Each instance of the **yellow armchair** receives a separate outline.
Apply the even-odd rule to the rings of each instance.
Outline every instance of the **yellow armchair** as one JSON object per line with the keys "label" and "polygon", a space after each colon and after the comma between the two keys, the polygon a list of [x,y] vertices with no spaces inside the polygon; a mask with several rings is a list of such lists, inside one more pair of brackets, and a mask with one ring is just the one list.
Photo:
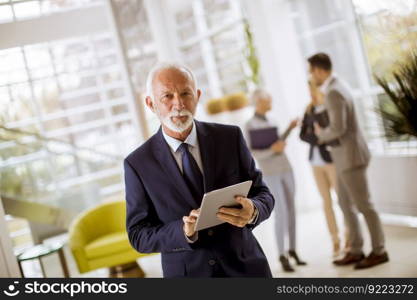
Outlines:
{"label": "yellow armchair", "polygon": [[143,254],[138,252],[130,245],[125,227],[126,213],[126,205],[125,201],[118,201],[114,202],[106,202],[84,212],[77,216],[70,226],[69,233],[69,245],[76,262],[79,272],[82,273],[109,266],[112,276],[119,271],[125,271],[129,268],[135,267],[137,269],[135,277],[143,277],[144,273],[136,263],[136,259],[150,254]]}

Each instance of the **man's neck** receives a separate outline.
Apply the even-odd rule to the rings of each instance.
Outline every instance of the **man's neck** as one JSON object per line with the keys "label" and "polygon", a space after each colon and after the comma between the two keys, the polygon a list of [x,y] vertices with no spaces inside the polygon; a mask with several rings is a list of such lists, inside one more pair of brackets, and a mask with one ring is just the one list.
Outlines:
{"label": "man's neck", "polygon": [[164,133],[171,137],[181,141],[185,141],[188,136],[191,132],[193,126],[193,122],[190,127],[184,131],[182,132],[177,132],[172,130],[168,128],[164,125],[162,123],[162,130],[163,128]]}

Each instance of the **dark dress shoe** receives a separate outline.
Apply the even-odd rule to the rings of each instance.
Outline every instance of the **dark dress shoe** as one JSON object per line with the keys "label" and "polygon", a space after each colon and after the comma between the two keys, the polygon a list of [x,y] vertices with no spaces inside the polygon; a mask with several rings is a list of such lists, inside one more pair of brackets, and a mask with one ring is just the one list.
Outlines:
{"label": "dark dress shoe", "polygon": [[279,258],[280,261],[283,269],[286,272],[294,272],[294,270],[288,260],[285,256],[281,255]]}
{"label": "dark dress shoe", "polygon": [[296,250],[289,250],[289,256],[293,258],[294,258],[294,261],[295,259],[297,265],[306,265],[308,264],[300,259],[295,251]]}
{"label": "dark dress shoe", "polygon": [[383,254],[378,255],[373,252],[371,252],[367,257],[363,259],[355,265],[354,269],[363,269],[372,267],[389,261],[389,258],[387,252],[381,253]]}
{"label": "dark dress shoe", "polygon": [[344,256],[344,257],[338,260],[333,261],[334,264],[340,266],[348,265],[350,264],[357,263],[364,259],[365,257],[363,253],[357,254],[353,254],[349,252]]}

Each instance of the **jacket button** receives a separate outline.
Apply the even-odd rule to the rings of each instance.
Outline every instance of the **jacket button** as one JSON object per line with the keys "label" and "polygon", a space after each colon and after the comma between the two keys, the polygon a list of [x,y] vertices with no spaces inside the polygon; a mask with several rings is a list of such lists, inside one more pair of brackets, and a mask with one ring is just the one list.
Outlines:
{"label": "jacket button", "polygon": [[209,262],[209,266],[210,264],[212,266],[216,264],[215,260],[211,260],[213,259],[209,260],[208,264]]}
{"label": "jacket button", "polygon": [[209,235],[207,236],[213,236],[214,233],[213,230],[208,230],[207,234]]}

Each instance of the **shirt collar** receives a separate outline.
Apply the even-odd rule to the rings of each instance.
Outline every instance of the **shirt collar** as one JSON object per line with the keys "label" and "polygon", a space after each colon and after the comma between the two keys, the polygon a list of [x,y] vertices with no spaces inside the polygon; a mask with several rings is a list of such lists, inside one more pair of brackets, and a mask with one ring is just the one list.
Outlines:
{"label": "shirt collar", "polygon": [[184,142],[181,141],[172,137],[171,137],[165,133],[163,129],[162,130],[163,136],[165,140],[173,151],[176,152],[182,143],[186,143],[192,147],[196,147],[197,145],[197,132],[195,122],[193,121],[192,125],[192,129],[188,136],[187,137]]}
{"label": "shirt collar", "polygon": [[323,83],[320,87],[320,91],[323,93],[326,93],[329,85],[330,83],[335,77],[332,73]]}
{"label": "shirt collar", "polygon": [[262,115],[255,112],[254,116],[259,119],[266,121],[267,121],[267,119],[265,115]]}

